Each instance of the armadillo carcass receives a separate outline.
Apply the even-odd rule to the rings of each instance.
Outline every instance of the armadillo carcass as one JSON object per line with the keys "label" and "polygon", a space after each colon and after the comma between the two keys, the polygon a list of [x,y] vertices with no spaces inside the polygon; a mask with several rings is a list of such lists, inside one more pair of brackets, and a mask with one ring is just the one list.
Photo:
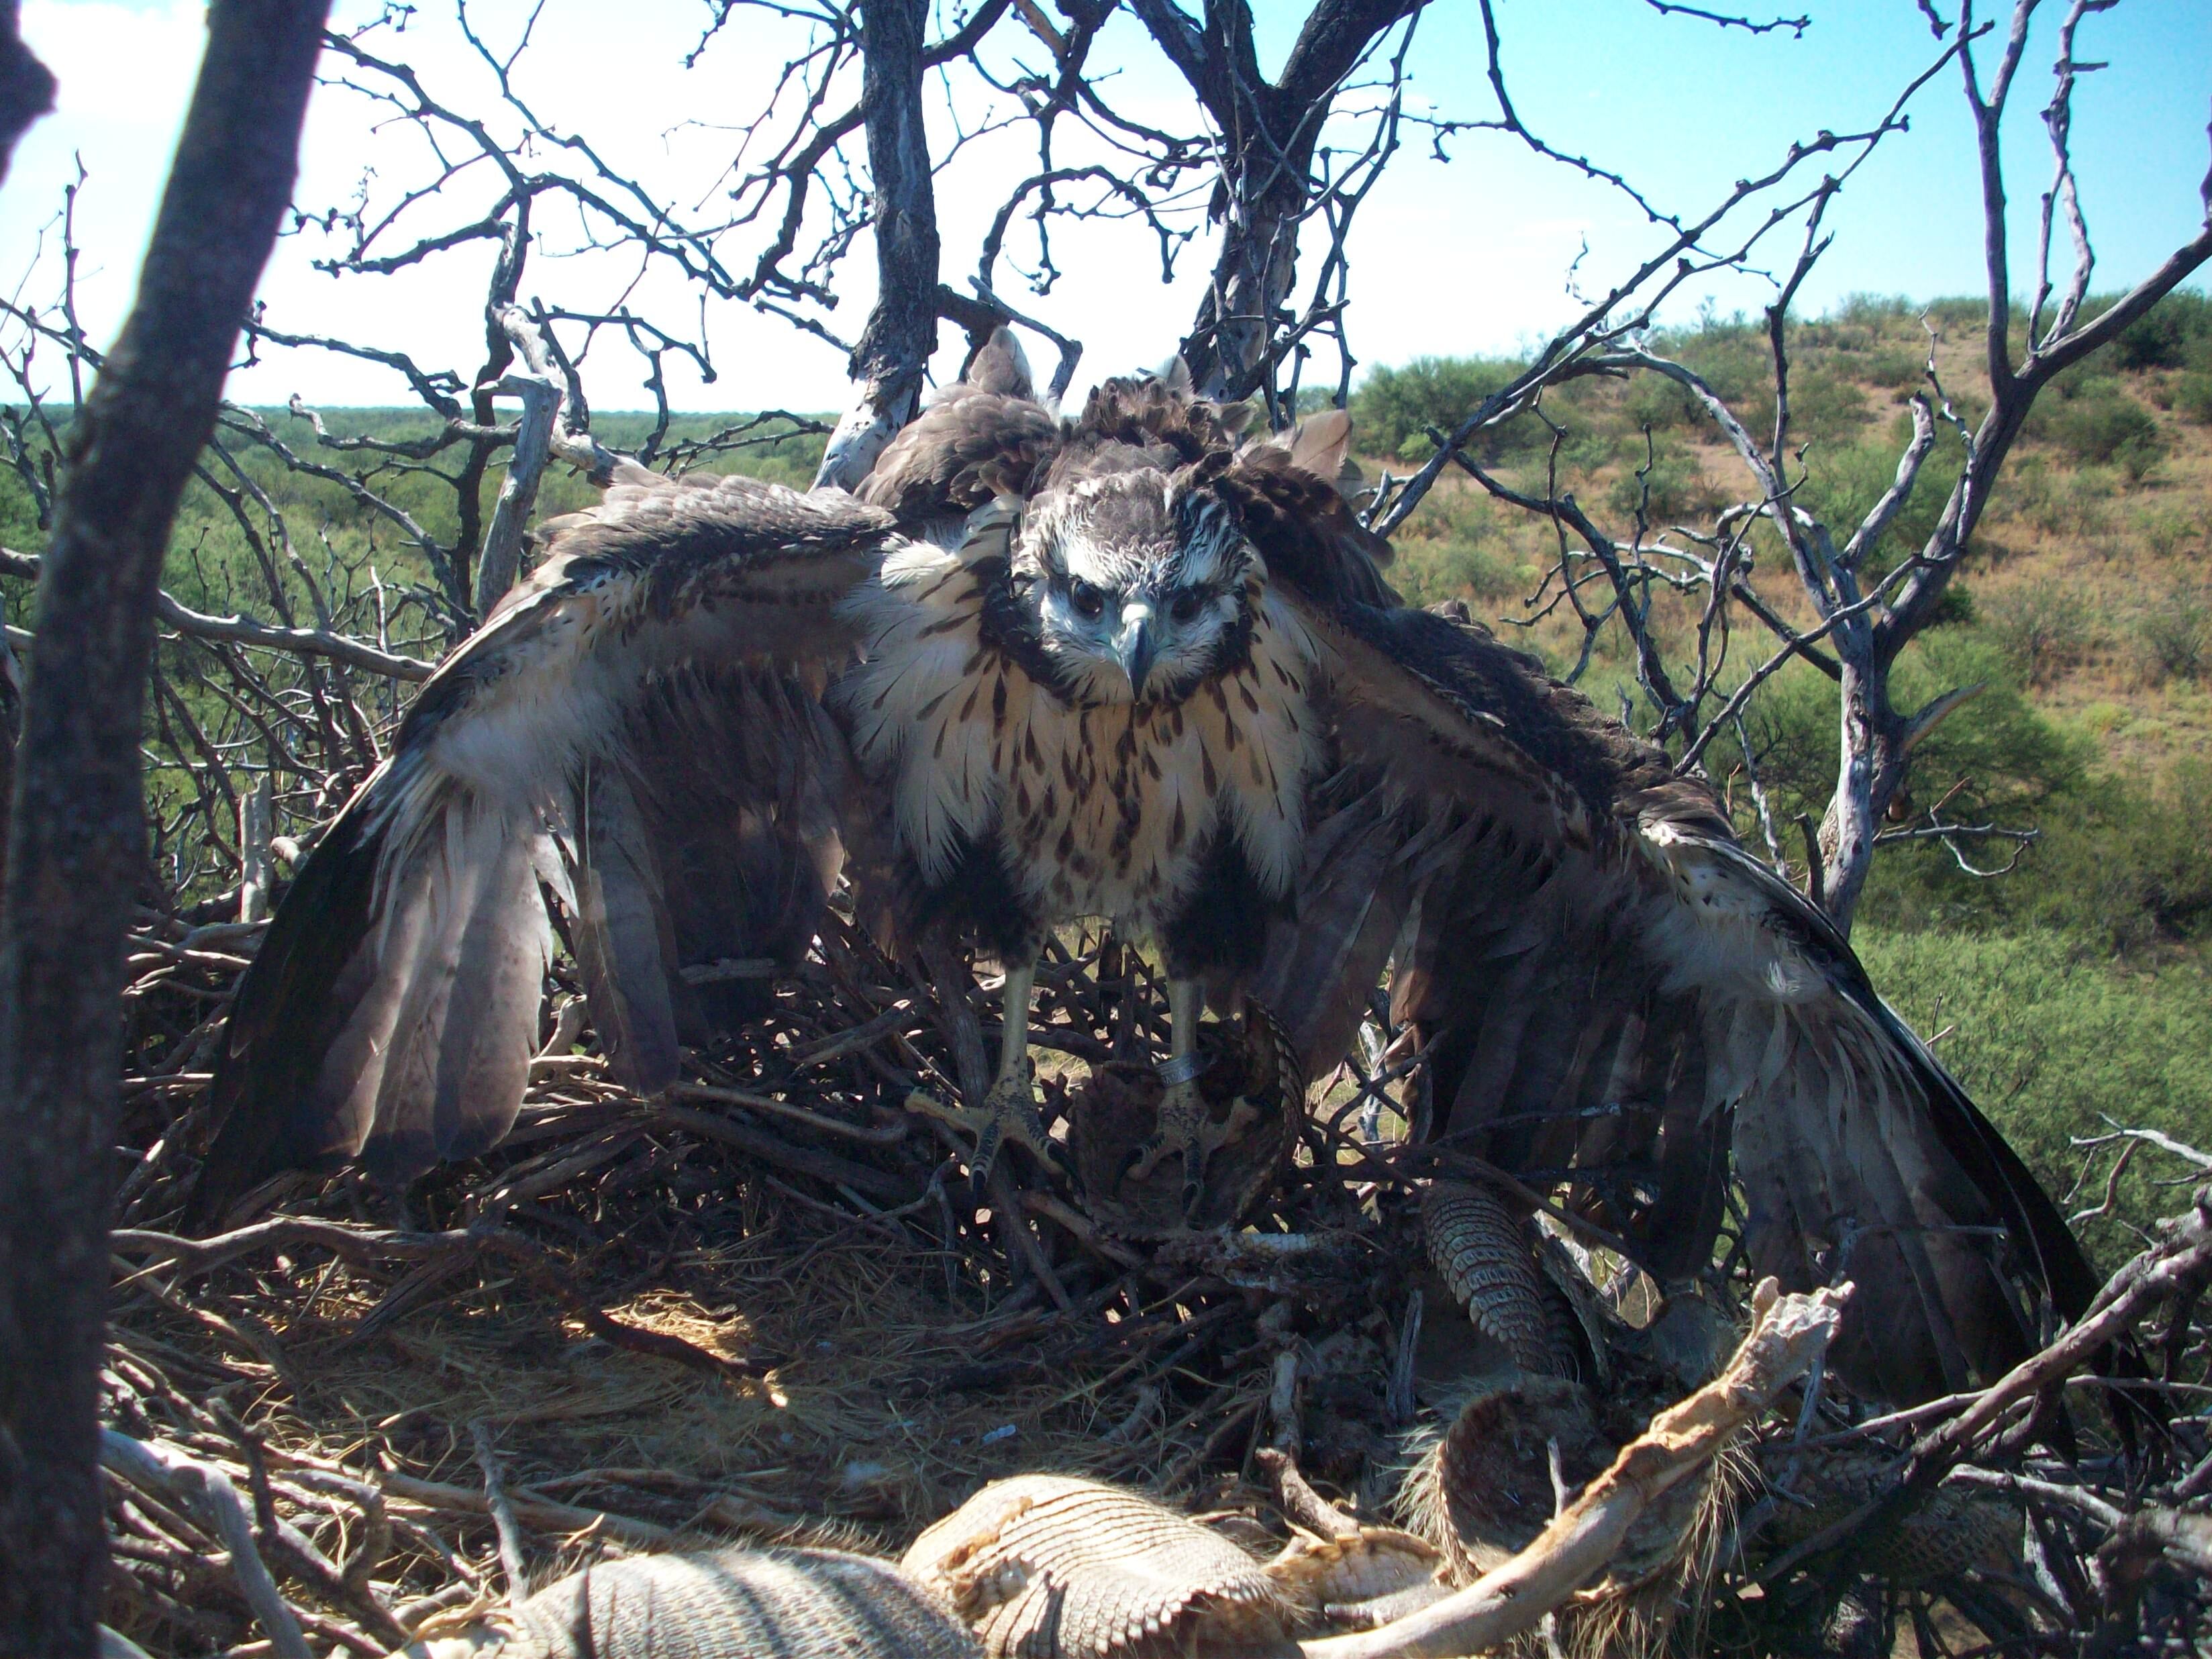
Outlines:
{"label": "armadillo carcass", "polygon": [[646,1556],[603,1563],[550,1584],[516,1605],[448,1635],[418,1641],[401,1651],[410,1659],[979,1659],[978,1645],[941,1601],[892,1564],[853,1554],[815,1549],[739,1547],[707,1553]]}
{"label": "armadillo carcass", "polygon": [[1262,1648],[1284,1638],[1296,1614],[1291,1601],[1257,1563],[1226,1539],[1138,1492],[1077,1477],[1030,1474],[994,1482],[920,1536],[902,1563],[928,1588],[945,1595],[975,1629],[993,1659],[1124,1659]]}
{"label": "armadillo carcass", "polygon": [[[1901,1518],[1877,1531],[1869,1528],[1853,1540],[1856,1566],[1894,1587],[1924,1586],[1978,1565],[2016,1562],[2023,1534],[2023,1518],[2019,1507],[1998,1494],[1948,1485],[1937,1487]],[[1810,1503],[1785,1501],[1777,1507],[1765,1540],[1779,1552],[1824,1531],[1885,1492],[1891,1459],[1847,1450],[1820,1460],[1811,1460],[1796,1475],[1797,1497]]]}
{"label": "armadillo carcass", "polygon": [[1503,1346],[1518,1370],[1530,1376],[1571,1376],[1575,1372],[1570,1350],[1547,1299],[1534,1255],[1534,1235],[1526,1215],[1514,1212],[1491,1188],[1479,1183],[1438,1181],[1427,1187],[1421,1201],[1421,1223],[1431,1260],[1477,1328]]}

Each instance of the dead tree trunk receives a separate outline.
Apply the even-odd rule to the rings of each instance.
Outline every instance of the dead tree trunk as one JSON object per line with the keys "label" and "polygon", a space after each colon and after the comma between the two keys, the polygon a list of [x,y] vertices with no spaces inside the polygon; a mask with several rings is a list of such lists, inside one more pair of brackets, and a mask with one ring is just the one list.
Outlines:
{"label": "dead tree trunk", "polygon": [[915,413],[937,335],[939,244],[921,91],[927,0],[861,0],[864,65],[861,101],[872,181],[878,289],[877,301],[848,367],[859,392],[826,447],[816,484],[849,488],[865,476],[885,443]]}
{"label": "dead tree trunk", "polygon": [[[1970,434],[1952,417],[1966,444],[1966,462],[1934,529],[1886,608],[1836,641],[1844,670],[1838,784],[1821,827],[1822,894],[1827,914],[1848,933],[1885,815],[1905,780],[1912,749],[1965,698],[1954,691],[1908,716],[1889,705],[1890,673],[1903,651],[1933,620],[2036,397],[2059,374],[2109,342],[2212,257],[2212,174],[2199,191],[2205,216],[2200,229],[2150,274],[2087,322],[2081,320],[2094,262],[2088,231],[2075,204],[2069,143],[2073,79],[2075,30],[2093,6],[2074,0],[2061,27],[2057,95],[2043,113],[2056,161],[2056,181],[2045,200],[2045,234],[2022,355],[2014,359],[2011,266],[1998,127],[2024,52],[2034,0],[2019,0],[1995,72],[1984,90],[1969,41],[1959,52],[1966,100],[1975,119],[1984,197],[1988,314],[1984,334],[1991,405]],[[2056,221],[2062,218],[2073,246],[2073,269],[2062,283],[2051,272]]]}
{"label": "dead tree trunk", "polygon": [[137,303],[72,434],[70,464],[38,592],[39,624],[27,696],[0,942],[0,1655],[91,1655],[106,1563],[95,1419],[108,1267],[105,1238],[110,1194],[125,924],[144,864],[139,741],[155,594],[171,521],[193,464],[212,429],[227,368],[295,179],[299,132],[321,40],[325,0],[215,0],[205,58],[144,266]]}
{"label": "dead tree trunk", "polygon": [[1294,281],[1298,229],[1313,206],[1315,149],[1339,88],[1378,34],[1419,9],[1425,0],[1321,0],[1308,17],[1278,82],[1268,83],[1257,65],[1252,9],[1246,0],[1207,0],[1201,24],[1170,0],[1132,0],[1133,9],[1194,91],[1219,132],[1221,174],[1211,212],[1224,226],[1213,276],[1182,351],[1199,395],[1231,400],[1250,397],[1270,381],[1273,344]]}

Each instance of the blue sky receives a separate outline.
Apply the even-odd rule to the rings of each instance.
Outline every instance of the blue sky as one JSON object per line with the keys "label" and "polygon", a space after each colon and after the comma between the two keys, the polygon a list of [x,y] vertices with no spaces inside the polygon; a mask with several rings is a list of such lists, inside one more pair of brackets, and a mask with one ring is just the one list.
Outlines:
{"label": "blue sky", "polygon": [[[1500,0],[1510,88],[1523,118],[1555,144],[1619,170],[1662,205],[1694,214],[1780,155],[1792,137],[1868,127],[1939,49],[1911,0],[1808,0],[1812,27],[1756,37],[1651,11],[1638,0]],[[1507,352],[1570,315],[1569,271],[1590,292],[1646,256],[1660,237],[1625,200],[1492,132],[1458,137],[1442,166],[1412,143],[1364,208],[1353,240],[1353,349],[1369,365],[1437,353]],[[61,111],[32,131],[0,195],[0,288],[42,304],[52,289],[52,216],[80,156],[90,175],[78,209],[87,264],[80,305],[90,332],[104,341],[120,321],[197,61],[204,14],[198,0],[27,0],[22,29],[62,78]],[[520,76],[532,99],[686,204],[707,200],[732,146],[731,113],[754,108],[787,37],[743,15],[689,73],[678,64],[706,15],[692,0],[643,0],[615,14],[586,0],[550,0]],[[2082,80],[2075,149],[2104,288],[2147,271],[2200,222],[2212,90],[2212,9],[2201,0],[2130,0],[2083,25],[2081,54],[2112,66]],[[1980,218],[1968,124],[1954,70],[1946,70],[1912,104],[1912,131],[1889,137],[1830,212],[1836,240],[1803,293],[1809,311],[1857,290],[1928,296],[1980,289]],[[312,270],[311,236],[283,242],[263,285],[273,323],[397,347],[466,375],[480,357],[482,256],[471,252],[409,277],[335,282]],[[1058,234],[1065,279],[1045,297],[1000,289],[1087,345],[1079,383],[1167,355],[1192,315],[1208,252],[1201,240],[1164,287],[1150,237],[1130,227],[1089,227]],[[842,357],[832,347],[734,305],[715,304],[704,318],[721,378],[707,386],[672,367],[672,393],[680,408],[831,407],[844,398]],[[325,88],[312,107],[299,201],[315,207],[402,182],[419,160],[406,135],[377,128],[356,99]],[[1479,13],[1467,0],[1439,0],[1419,26],[1411,107],[1463,118],[1491,116]],[[2006,128],[2017,289],[2030,282],[2037,199],[2050,174],[2041,122],[2060,0],[2041,13]],[[964,282],[983,223],[1027,159],[1022,142],[1005,135],[964,151],[939,184],[947,279]],[[256,402],[397,402],[405,389],[382,370],[298,351],[234,376],[232,395]],[[1122,66],[1115,94],[1137,112],[1188,125],[1186,95],[1126,15],[1111,24],[1097,59]],[[481,70],[433,3],[418,23],[381,44],[462,104],[485,98]],[[622,292],[635,273],[588,255],[539,258],[526,290],[583,308]],[[602,349],[586,367],[596,407],[640,404],[635,362]],[[865,241],[841,276],[834,329],[855,334],[871,297]],[[635,298],[673,323],[698,317],[697,300],[673,282],[648,276]],[[1306,7],[1260,0],[1263,53],[1279,62]],[[1685,294],[1678,316],[1707,296],[1724,311],[1761,305],[1770,289],[1748,276]],[[479,0],[471,13],[488,38],[510,40],[526,11],[515,0]],[[1779,265],[1794,253],[1794,236],[1771,247]]]}

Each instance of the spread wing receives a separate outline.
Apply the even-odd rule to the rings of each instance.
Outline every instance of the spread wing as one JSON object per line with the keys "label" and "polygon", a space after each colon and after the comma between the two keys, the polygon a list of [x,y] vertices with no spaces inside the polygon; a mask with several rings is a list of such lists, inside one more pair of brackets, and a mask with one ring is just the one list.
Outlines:
{"label": "spread wing", "polygon": [[387,1182],[488,1147],[505,1134],[519,1109],[534,1048],[556,925],[573,949],[613,1073],[631,1088],[651,1093],[675,1079],[679,1038],[744,1012],[750,969],[803,952],[841,859],[837,818],[850,761],[819,694],[854,644],[835,607],[896,543],[890,514],[839,494],[809,495],[739,477],[675,482],[631,466],[596,508],[542,526],[546,562],[423,686],[386,761],[363,785],[306,861],[239,992],[212,1086],[217,1130],[194,1206],[207,1217],[272,1173],[360,1158]]}
{"label": "spread wing", "polygon": [[1970,1386],[2030,1351],[2039,1296],[2077,1316],[2096,1289],[2089,1266],[2050,1198],[1929,1050],[1875,994],[1847,943],[1808,902],[1740,847],[1711,793],[1521,653],[1447,617],[1350,599],[1325,566],[1313,580],[1285,584],[1324,652],[1336,772],[1316,800],[1294,922],[1276,930],[1257,990],[1317,1067],[1340,1059],[1387,964],[1396,1010],[1430,1046],[1436,1134],[1540,1182],[1571,1179],[1578,1201],[1634,1243],[1645,1263],[1664,1277],[1693,1273],[1713,1261],[1732,1162],[1746,1203],[1742,1240],[1755,1269],[1798,1290],[1846,1277],[1858,1286],[1831,1361],[1869,1392],[1906,1401]]}

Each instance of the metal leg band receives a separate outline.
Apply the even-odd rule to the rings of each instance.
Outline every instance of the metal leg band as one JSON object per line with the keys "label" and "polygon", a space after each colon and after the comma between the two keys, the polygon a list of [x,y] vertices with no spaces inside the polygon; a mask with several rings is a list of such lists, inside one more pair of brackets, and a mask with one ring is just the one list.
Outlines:
{"label": "metal leg band", "polygon": [[1194,1049],[1192,1053],[1160,1062],[1155,1068],[1156,1075],[1163,1085],[1170,1087],[1193,1081],[1206,1070],[1208,1062]]}

